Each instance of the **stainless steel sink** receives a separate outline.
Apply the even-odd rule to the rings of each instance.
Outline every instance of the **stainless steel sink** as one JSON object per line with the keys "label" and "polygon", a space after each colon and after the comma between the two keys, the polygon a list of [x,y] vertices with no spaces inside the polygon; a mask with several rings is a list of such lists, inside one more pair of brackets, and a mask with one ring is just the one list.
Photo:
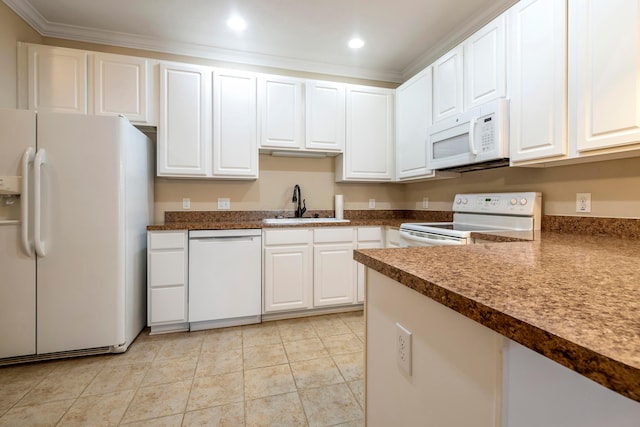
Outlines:
{"label": "stainless steel sink", "polygon": [[347,223],[351,221],[347,219],[325,218],[266,218],[262,220],[266,224],[288,225],[301,224],[306,224],[329,223]]}

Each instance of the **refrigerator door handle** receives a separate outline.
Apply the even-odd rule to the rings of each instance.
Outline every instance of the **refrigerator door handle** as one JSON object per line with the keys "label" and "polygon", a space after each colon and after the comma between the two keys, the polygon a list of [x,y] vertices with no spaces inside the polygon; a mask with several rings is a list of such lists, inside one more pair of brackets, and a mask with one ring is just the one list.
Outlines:
{"label": "refrigerator door handle", "polygon": [[41,210],[42,186],[41,184],[42,176],[42,166],[46,161],[46,153],[44,149],[41,149],[36,152],[34,163],[34,238],[34,242],[36,254],[40,257],[46,257],[46,251],[45,244],[42,240],[41,231],[41,223],[42,219]]}
{"label": "refrigerator door handle", "polygon": [[34,257],[34,251],[33,242],[29,240],[29,176],[30,166],[34,160],[34,150],[32,147],[28,147],[24,152],[21,161],[22,184],[21,187],[21,240],[22,248],[25,254],[30,257]]}

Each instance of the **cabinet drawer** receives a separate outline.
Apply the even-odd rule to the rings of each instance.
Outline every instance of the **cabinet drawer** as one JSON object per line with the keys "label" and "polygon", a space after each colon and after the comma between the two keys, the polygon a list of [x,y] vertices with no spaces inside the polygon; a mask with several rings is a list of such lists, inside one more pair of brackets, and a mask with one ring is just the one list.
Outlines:
{"label": "cabinet drawer", "polygon": [[180,285],[185,285],[186,280],[185,275],[186,268],[185,261],[185,253],[182,251],[168,251],[164,252],[151,253],[149,259],[149,287]]}
{"label": "cabinet drawer", "polygon": [[155,289],[151,289],[150,294],[150,301],[151,299],[150,310],[149,323],[170,323],[183,322],[187,321],[185,290],[184,286]]}
{"label": "cabinet drawer", "polygon": [[184,249],[186,246],[186,232],[150,232],[149,235],[149,249],[153,250],[172,249]]}
{"label": "cabinet drawer", "polygon": [[264,246],[273,245],[298,244],[310,244],[312,241],[311,229],[280,229],[276,230],[264,230]]}
{"label": "cabinet drawer", "polygon": [[357,229],[357,238],[358,242],[365,241],[378,241],[382,239],[382,231],[381,227],[365,227]]}
{"label": "cabinet drawer", "polygon": [[346,242],[352,243],[354,239],[354,229],[350,227],[345,227],[343,228],[318,228],[314,229],[314,243]]}

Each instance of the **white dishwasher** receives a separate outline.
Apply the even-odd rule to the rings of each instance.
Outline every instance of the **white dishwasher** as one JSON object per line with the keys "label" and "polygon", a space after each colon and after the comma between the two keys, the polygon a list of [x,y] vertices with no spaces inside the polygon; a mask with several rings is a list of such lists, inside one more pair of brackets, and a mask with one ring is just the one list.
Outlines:
{"label": "white dishwasher", "polygon": [[189,232],[189,321],[191,330],[198,330],[261,322],[262,290],[261,280],[262,258],[261,229],[243,229],[241,230],[198,230]]}

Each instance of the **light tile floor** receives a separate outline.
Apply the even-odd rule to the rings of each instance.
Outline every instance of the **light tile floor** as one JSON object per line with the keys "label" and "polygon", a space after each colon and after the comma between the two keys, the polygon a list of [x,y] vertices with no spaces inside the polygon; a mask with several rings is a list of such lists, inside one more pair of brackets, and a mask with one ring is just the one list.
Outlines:
{"label": "light tile floor", "polygon": [[20,365],[0,368],[0,426],[194,426],[363,426],[363,375],[364,325],[363,312],[359,311],[206,331],[149,336],[146,329],[124,354],[97,356]]}

